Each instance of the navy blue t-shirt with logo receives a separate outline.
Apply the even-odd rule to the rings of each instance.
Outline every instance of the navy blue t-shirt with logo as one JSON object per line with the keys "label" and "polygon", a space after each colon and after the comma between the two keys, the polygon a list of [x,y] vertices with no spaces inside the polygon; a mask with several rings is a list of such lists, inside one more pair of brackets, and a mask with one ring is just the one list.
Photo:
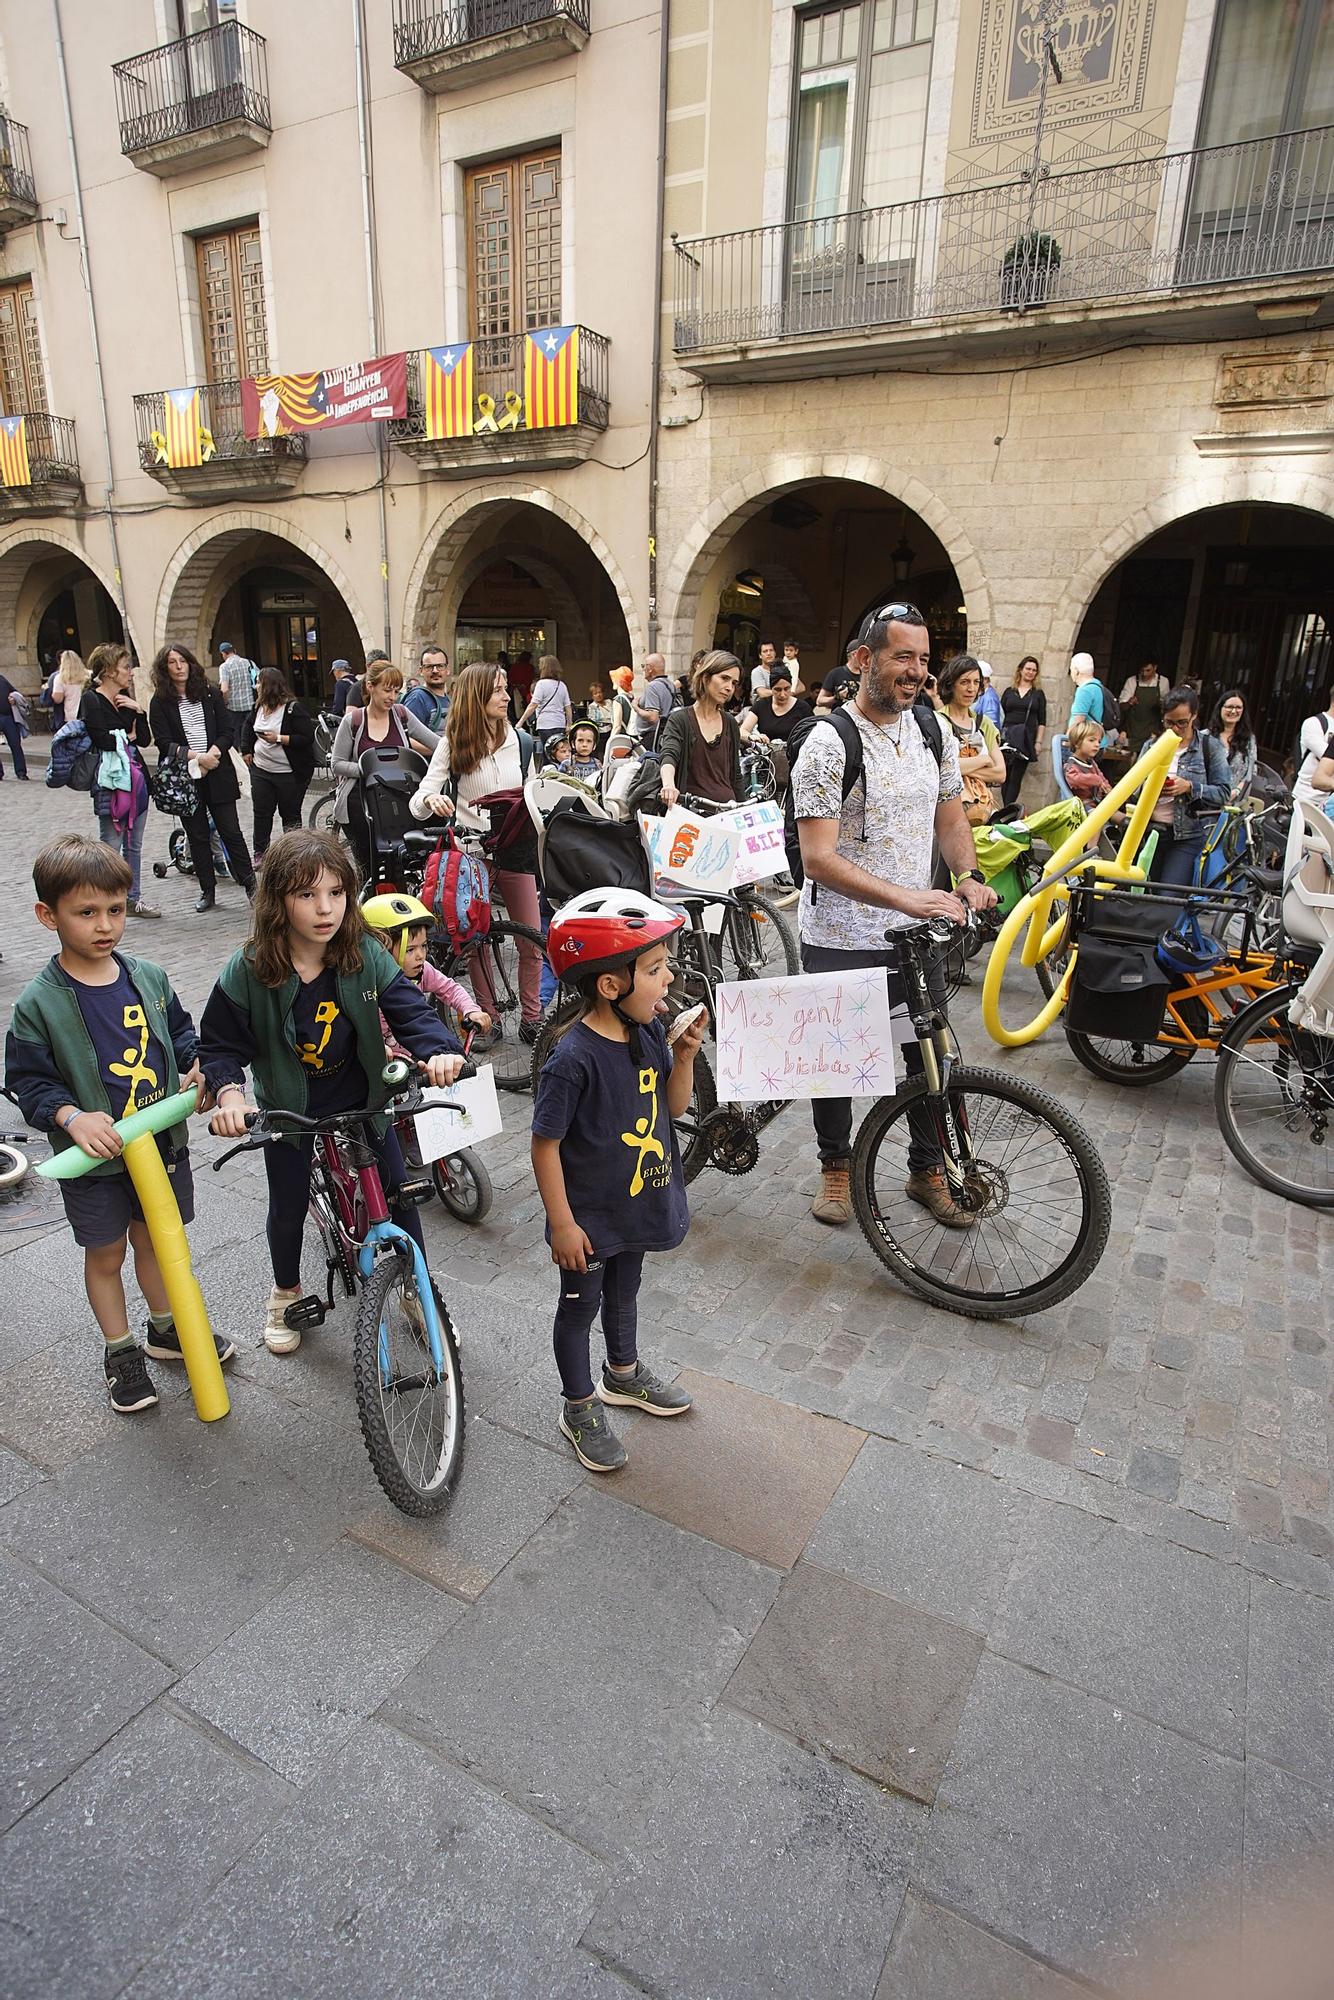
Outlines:
{"label": "navy blue t-shirt with logo", "polygon": [[356,1031],[339,1004],[336,972],[329,967],[310,983],[299,983],[293,1009],[293,1023],[299,1057],[307,1073],[307,1115],[321,1117],[340,1111],[360,1108],[368,1102],[369,1089],[364,1069],[357,1058]]}
{"label": "navy blue t-shirt with logo", "polygon": [[113,1119],[118,1121],[163,1099],[167,1095],[168,1065],[166,1051],[151,1030],[144,1005],[125,968],[118,964],[117,980],[101,987],[70,978],[82,1018],[94,1047],[100,1075]]}
{"label": "navy blue t-shirt with logo", "polygon": [[656,1021],[640,1028],[640,1061],[636,1061],[628,1045],[609,1041],[580,1021],[562,1037],[543,1067],[537,1086],[531,1129],[535,1137],[558,1140],[567,1195],[573,1215],[600,1257],[676,1248],[684,1238],[689,1222],[680,1157],[665,1098],[672,1062],[663,1027]]}

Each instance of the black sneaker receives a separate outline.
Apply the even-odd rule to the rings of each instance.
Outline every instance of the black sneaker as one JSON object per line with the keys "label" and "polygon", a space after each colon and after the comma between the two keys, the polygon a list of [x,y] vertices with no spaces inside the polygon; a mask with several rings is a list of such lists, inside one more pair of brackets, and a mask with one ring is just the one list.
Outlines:
{"label": "black sneaker", "polygon": [[157,1405],[158,1397],[147,1368],[144,1352],[137,1344],[105,1356],[104,1373],[112,1407],[118,1413],[133,1413]]}
{"label": "black sneaker", "polygon": [[633,1376],[617,1376],[605,1365],[596,1393],[603,1403],[632,1407],[658,1417],[674,1417],[685,1413],[691,1406],[691,1397],[680,1389],[662,1382],[640,1361]]}
{"label": "black sneaker", "polygon": [[[150,1321],[146,1328],[145,1351],[153,1360],[183,1363],[184,1358],[178,1334],[173,1324],[164,1332],[155,1331]],[[236,1351],[233,1343],[214,1333],[213,1340],[219,1363],[224,1365],[233,1358]]]}
{"label": "black sneaker", "polygon": [[606,1473],[622,1468],[626,1462],[627,1454],[596,1401],[575,1405],[565,1401],[562,1407],[559,1428],[572,1445],[581,1464],[591,1472]]}

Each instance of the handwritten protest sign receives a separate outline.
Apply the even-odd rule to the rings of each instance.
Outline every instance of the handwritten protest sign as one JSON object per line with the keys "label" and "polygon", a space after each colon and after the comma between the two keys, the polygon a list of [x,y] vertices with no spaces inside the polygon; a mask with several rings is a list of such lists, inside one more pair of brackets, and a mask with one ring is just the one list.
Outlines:
{"label": "handwritten protest sign", "polygon": [[737,827],[739,847],[732,887],[739,887],[748,883],[769,879],[785,870],[787,865],[784,837],[784,820],[782,808],[774,801],[764,801],[735,809],[718,817]]}
{"label": "handwritten protest sign", "polygon": [[716,988],[719,1098],[742,1102],[800,1098],[882,1096],[894,1090],[895,1060],[885,971],[872,969],[723,984]]}
{"label": "handwritten protest sign", "polygon": [[675,806],[663,818],[641,817],[641,824],[656,873],[685,889],[711,893],[725,892],[732,889],[740,841],[738,830],[726,823],[728,816],[704,817]]}
{"label": "handwritten protest sign", "polygon": [[476,1076],[444,1088],[425,1091],[423,1107],[413,1117],[422,1161],[428,1163],[500,1134],[502,1125],[493,1069],[489,1064],[479,1068]]}

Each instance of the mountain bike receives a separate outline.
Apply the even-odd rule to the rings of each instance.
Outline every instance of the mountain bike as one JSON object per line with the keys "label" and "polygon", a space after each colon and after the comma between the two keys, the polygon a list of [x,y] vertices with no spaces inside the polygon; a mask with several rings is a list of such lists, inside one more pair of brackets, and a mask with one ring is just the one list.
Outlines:
{"label": "mountain bike", "polygon": [[[1071,1295],[1094,1270],[1105,1248],[1111,1220],[1111,1196],[1105,1171],[1088,1132],[1052,1095],[1004,1072],[959,1063],[946,1016],[931,995],[932,973],[955,943],[956,924],[931,919],[885,933],[897,949],[907,1013],[923,1066],[892,1095],[872,1101],[854,1140],[850,1177],[854,1211],[871,1250],[897,1280],[928,1301],[976,1318],[999,1318],[1042,1310]],[[756,1167],[762,1131],[786,1110],[791,1100],[717,1106],[715,1081],[701,1054],[695,1057],[696,1094],[677,1128],[688,1179],[708,1165],[738,1176]],[[914,1130],[937,1151],[952,1201],[972,1218],[967,1229],[947,1227],[905,1192]],[[537,1046],[535,1072],[555,1031],[553,1020]],[[970,916],[969,922],[994,933],[995,921]]]}
{"label": "mountain bike", "polygon": [[1272,1192],[1313,1208],[1334,1208],[1334,1163],[1329,1146],[1334,1123],[1334,1038],[1293,1026],[1288,1010],[1303,981],[1295,978],[1256,997],[1236,1014],[1219,1042],[1215,1087],[1215,1110],[1223,1140],[1248,1174]]}
{"label": "mountain bike", "polygon": [[[326,1265],[326,1294],[300,1297],[284,1313],[289,1326],[303,1330],[321,1325],[333,1308],[336,1284],[348,1299],[361,1295],[353,1336],[353,1376],[360,1425],[374,1474],[389,1500],[404,1513],[422,1517],[440,1512],[449,1500],[464,1451],[464,1395],[457,1336],[417,1242],[392,1222],[367,1124],[393,1106],[392,1117],[407,1117],[422,1106],[422,1093],[405,1062],[391,1062],[383,1070],[384,1097],[380,1104],[316,1119],[276,1109],[246,1115],[250,1135],[214,1161],[214,1172],[238,1153],[298,1135],[314,1135],[309,1212]],[[461,1074],[476,1074],[470,1062]]]}

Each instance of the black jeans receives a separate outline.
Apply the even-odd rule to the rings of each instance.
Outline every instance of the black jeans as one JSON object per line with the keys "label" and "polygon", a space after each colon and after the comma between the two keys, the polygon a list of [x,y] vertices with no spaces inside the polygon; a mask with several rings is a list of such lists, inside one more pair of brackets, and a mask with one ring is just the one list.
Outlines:
{"label": "black jeans", "polygon": [[561,1288],[553,1332],[555,1358],[565,1399],[574,1403],[585,1400],[593,1395],[589,1338],[592,1325],[599,1308],[609,1362],[618,1367],[630,1367],[637,1361],[637,1297],[641,1282],[644,1253],[623,1252],[604,1260],[590,1260],[591,1268],[585,1273],[560,1271]]}
{"label": "black jeans", "polygon": [[305,786],[292,773],[278,774],[264,772],[251,764],[251,793],[253,813],[253,850],[256,857],[262,856],[269,844],[275,812],[280,816],[283,832],[300,828]]}
{"label": "black jeans", "polygon": [[[288,1290],[300,1284],[301,1250],[309,1200],[314,1135],[306,1135],[296,1143],[275,1140],[262,1148],[270,1198],[266,1228],[275,1286]],[[421,1225],[415,1204],[397,1205],[392,1196],[405,1178],[404,1159],[392,1126],[375,1146],[392,1221],[411,1235],[420,1247],[425,1248]]]}
{"label": "black jeans", "polygon": [[195,872],[202,894],[213,895],[216,889],[216,876],[209,831],[210,814],[223,846],[233,878],[242,886],[248,888],[253,885],[254,874],[249,851],[241,833],[235,800],[210,804],[201,804],[200,808],[183,822]]}
{"label": "black jeans", "polygon": [[1019,753],[1002,746],[1006,774],[1001,789],[1001,801],[1004,806],[1013,807],[1018,801],[1023,779],[1030,767],[1032,760]]}
{"label": "black jeans", "polygon": [[[0,715],[0,734],[8,744],[12,754],[16,777],[23,778],[27,776],[27,768],[20,725],[16,716],[11,711]],[[4,776],[1,769],[0,776]]]}
{"label": "black jeans", "polygon": [[[801,948],[802,967],[805,972],[843,971],[882,966],[886,967],[891,1010],[906,1000],[896,952],[891,946],[881,951],[849,951],[811,945],[803,941]],[[852,1099],[825,1098],[812,1100],[812,1111],[821,1166],[844,1163],[850,1158],[852,1139]],[[943,1157],[930,1107],[922,1103],[909,1112],[909,1170],[914,1173],[939,1169]],[[938,964],[929,976],[930,996],[943,1013],[946,999],[943,970]],[[909,1077],[920,1074],[922,1067],[920,1052],[914,1040],[901,1049],[904,1070]]]}

